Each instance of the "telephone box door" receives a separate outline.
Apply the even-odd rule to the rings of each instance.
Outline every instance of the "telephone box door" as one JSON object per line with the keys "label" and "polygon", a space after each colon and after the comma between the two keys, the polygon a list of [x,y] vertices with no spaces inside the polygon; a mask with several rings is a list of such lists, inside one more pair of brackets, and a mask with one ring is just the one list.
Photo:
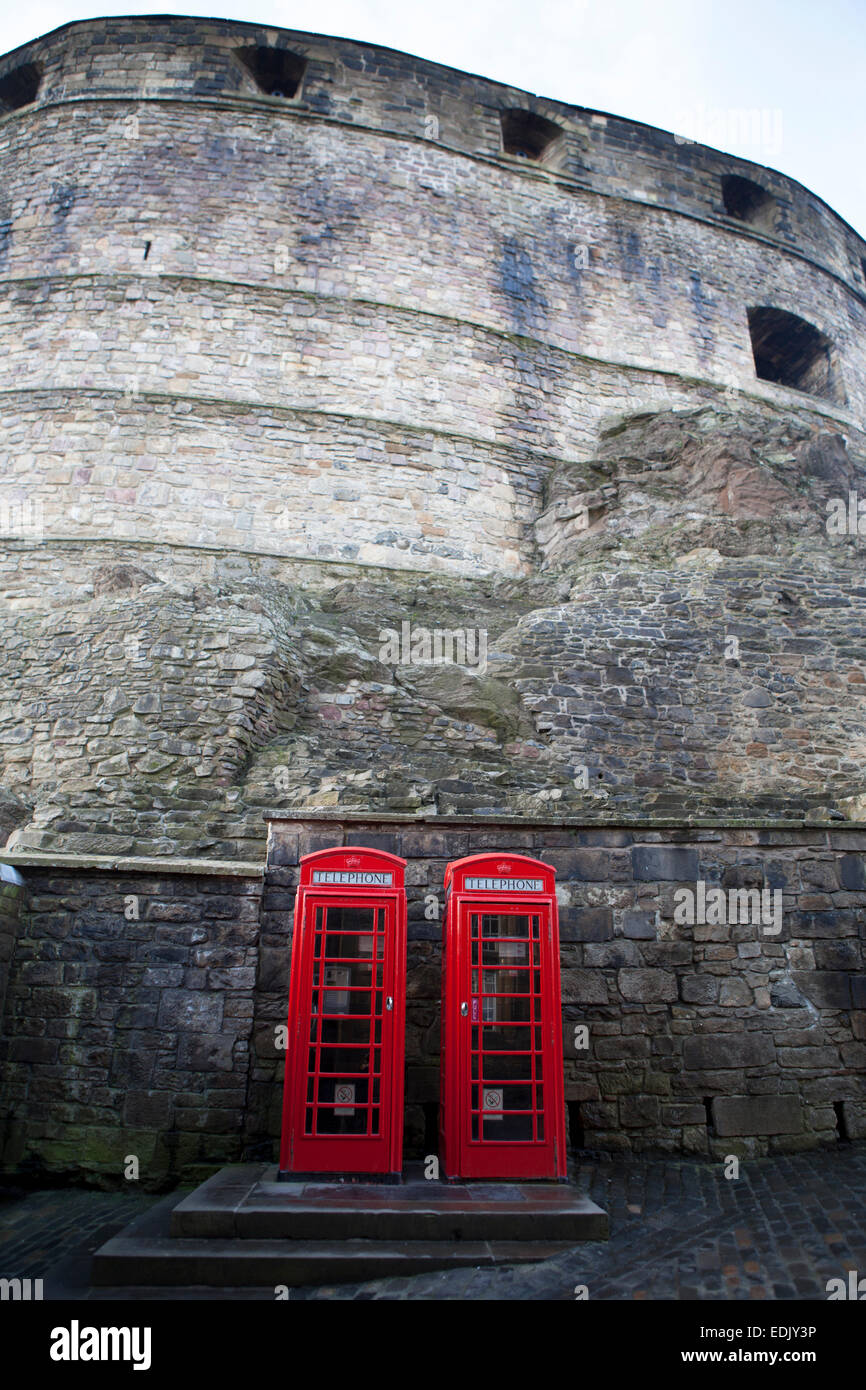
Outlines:
{"label": "telephone box door", "polygon": [[443,1001],[443,1161],[447,1177],[508,1178],[565,1178],[566,1170],[558,932],[553,868],[525,857],[482,855],[449,865]]}
{"label": "telephone box door", "polygon": [[402,859],[382,853],[360,849],[318,852],[303,859],[295,913],[280,1171],[284,1173],[399,1174],[402,1161],[403,1062],[406,941],[406,917]]}

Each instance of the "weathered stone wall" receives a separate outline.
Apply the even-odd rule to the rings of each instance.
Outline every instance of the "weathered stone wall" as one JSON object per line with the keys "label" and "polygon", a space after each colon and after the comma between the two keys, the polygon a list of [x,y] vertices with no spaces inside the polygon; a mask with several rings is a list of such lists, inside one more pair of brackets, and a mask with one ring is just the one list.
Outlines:
{"label": "weathered stone wall", "polygon": [[[777,518],[746,523],[765,555],[722,554],[713,544],[734,547],[744,536],[688,521],[674,531],[685,553],[670,559],[668,532],[640,530],[628,503],[621,508],[624,545],[636,553],[615,568],[590,545],[589,577],[555,573],[516,584],[425,579],[347,567],[157,546],[76,542],[36,549],[17,541],[0,561],[6,604],[0,647],[0,763],[11,798],[3,828],[10,849],[129,855],[199,854],[218,859],[263,858],[263,810],[343,809],[452,814],[561,815],[739,814],[864,818],[865,595],[858,556],[843,542],[775,556]],[[382,632],[400,632],[404,622],[429,630],[470,626],[486,632],[487,669],[402,664],[382,655]]]}
{"label": "weathered stone wall", "polygon": [[[419,1153],[431,1132],[427,1108],[438,1106],[441,923],[425,916],[425,897],[441,893],[448,860],[489,849],[528,853],[556,866],[560,921],[566,1088],[571,1147],[726,1154],[789,1151],[866,1135],[866,833],[851,831],[760,829],[596,829],[498,826],[412,825],[358,818],[354,822],[286,820],[272,823],[262,922],[262,955],[269,967],[260,975],[250,1093],[250,1128],[256,1139],[277,1134],[280,1061],[273,1056],[274,1024],[284,1016],[297,859],[315,849],[364,844],[398,853],[407,859],[408,943],[406,1152]],[[699,881],[726,889],[762,885],[782,891],[782,927],[778,935],[764,934],[761,924],[679,926],[674,920],[674,892]],[[589,1049],[574,1048],[576,1025],[589,1026]]]}
{"label": "weathered stone wall", "polygon": [[13,954],[20,929],[21,914],[25,898],[24,887],[17,871],[5,865],[0,865],[0,1028],[2,1028],[8,982]]}
{"label": "weathered stone wall", "polygon": [[28,1177],[72,1175],[105,1182],[121,1183],[129,1155],[139,1158],[139,1182],[152,1186],[241,1158],[259,929],[260,875],[171,872],[171,867],[141,872],[62,868],[22,866],[31,904],[15,950],[0,1038],[2,1137],[1,1169]]}
{"label": "weathered stone wall", "polygon": [[[32,901],[10,962],[3,1036],[7,1169],[117,1177],[129,1152],[155,1184],[244,1154],[273,1153],[282,1084],[273,1033],[285,1010],[296,854],[355,835],[408,857],[411,918],[407,1152],[429,1149],[438,1095],[438,924],[423,917],[422,894],[440,890],[446,861],[475,848],[530,849],[560,870],[565,1023],[590,1025],[590,1052],[566,1060],[573,1144],[714,1152],[814,1144],[863,1133],[864,710],[862,533],[827,534],[828,505],[866,492],[866,244],[814,195],[782,175],[647,127],[541,98],[368,45],[230,22],[152,17],[71,24],[0,59],[0,79],[24,62],[40,67],[37,100],[0,116],[0,534],[0,842],[23,867]],[[807,319],[833,343],[833,400],[757,379],[746,310],[766,303]],[[675,884],[700,874],[715,884],[758,876],[785,891],[785,929],[777,939],[735,926],[724,938],[671,923]],[[484,632],[487,666],[418,664],[382,655],[382,631],[404,626]],[[295,97],[264,96],[235,50],[257,44],[299,52],[308,64]],[[558,122],[564,134],[540,164],[503,153],[500,115],[514,106]],[[722,177],[752,178],[775,198],[774,220],[759,228],[724,212]],[[295,819],[281,824],[261,901],[265,809]],[[107,856],[63,867],[61,853]],[[158,858],[200,855],[194,868]],[[766,828],[736,828],[746,811]]]}
{"label": "weathered stone wall", "polygon": [[[790,1150],[866,1135],[866,833],[845,829],[588,827],[322,817],[273,822],[264,890],[255,869],[209,874],[161,869],[21,867],[32,903],[14,955],[0,1046],[5,1121],[2,1162],[4,1172],[86,1175],[98,1181],[119,1181],[127,1155],[139,1156],[142,1180],[156,1186],[246,1156],[272,1158],[279,1133],[284,1059],[276,1031],[285,1021],[298,858],[318,848],[364,844],[397,852],[408,860],[409,940],[407,996],[406,1155],[433,1151],[438,1100],[441,922],[426,915],[429,893],[440,900],[448,860],[483,850],[526,851],[556,866],[560,919],[566,1090],[572,1147],[723,1154]],[[781,932],[767,935],[758,923],[682,926],[674,920],[674,892],[701,879],[710,887],[767,887],[782,892]],[[574,1047],[578,1025],[589,1027],[589,1047]]]}
{"label": "weathered stone wall", "polygon": [[[5,233],[0,268],[0,388],[8,397],[0,438],[13,496],[39,496],[47,535],[136,537],[456,572],[524,573],[533,560],[531,530],[550,469],[590,454],[601,422],[628,410],[682,406],[727,389],[854,427],[866,414],[866,314],[860,240],[817,199],[784,177],[645,127],[547,102],[381,49],[226,23],[156,20],[83,22],[7,56],[2,66],[37,59],[46,69],[37,101],[0,121]],[[808,319],[834,342],[845,401],[836,405],[756,379],[745,310],[768,302]],[[499,111],[513,105],[542,107],[567,130],[555,170],[502,154]],[[276,41],[309,56],[302,91],[290,102],[262,95],[233,51],[243,43]],[[756,174],[779,199],[779,223],[773,236],[723,214],[720,177],[731,172]]]}
{"label": "weathered stone wall", "polygon": [[[132,98],[194,103],[203,112],[218,105],[234,111],[239,126],[264,110],[295,113],[299,118],[401,136],[424,149],[437,148],[525,171],[525,163],[503,155],[499,112],[514,107],[535,111],[563,126],[565,134],[552,168],[558,179],[645,204],[670,206],[687,215],[726,222],[719,179],[728,172],[759,179],[780,205],[776,239],[819,259],[860,287],[864,281],[856,235],[819,199],[785,175],[633,121],[550,100],[395,51],[363,43],[252,24],[195,18],[152,16],[141,18],[98,19],[67,25],[4,56],[0,75],[23,62],[38,61],[45,70],[36,106],[52,110],[65,101],[117,100],[117,119],[126,113],[121,103]],[[307,64],[300,90],[291,101],[264,96],[236,55],[238,47],[256,45],[283,48],[303,57]],[[538,180],[550,181],[542,168]]]}

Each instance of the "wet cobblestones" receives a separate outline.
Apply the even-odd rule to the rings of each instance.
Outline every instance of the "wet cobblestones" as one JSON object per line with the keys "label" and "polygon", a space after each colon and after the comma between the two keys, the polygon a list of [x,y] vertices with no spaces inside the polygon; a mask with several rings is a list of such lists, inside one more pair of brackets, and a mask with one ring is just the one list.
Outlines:
{"label": "wet cobblestones", "polygon": [[738,1179],[724,1178],[724,1165],[683,1161],[602,1159],[584,1163],[575,1176],[581,1188],[611,1215],[611,1240],[588,1243],[537,1265],[448,1271],[414,1277],[297,1291],[292,1297],[312,1299],[574,1300],[577,1286],[585,1286],[589,1300],[719,1300],[826,1299],[826,1281],[855,1269],[866,1275],[866,1145],[858,1144],[839,1150],[742,1162]]}
{"label": "wet cobblestones", "polygon": [[[361,1283],[292,1289],[291,1300],[574,1300],[585,1285],[588,1300],[827,1300],[827,1281],[855,1270],[866,1276],[866,1143],[857,1143],[834,1150],[741,1162],[739,1178],[725,1178],[725,1165],[685,1160],[586,1158],[574,1175],[577,1186],[611,1215],[611,1240],[583,1244],[536,1265],[461,1269]],[[0,1275],[46,1279],[46,1297],[52,1297],[51,1269],[75,1257],[83,1261],[106,1238],[160,1198],[144,1193],[104,1193],[66,1189],[40,1192],[0,1203]],[[219,1297],[272,1299],[272,1290],[223,1290]],[[161,1297],[184,1297],[183,1291],[163,1291]],[[190,1297],[208,1296],[198,1289]]]}

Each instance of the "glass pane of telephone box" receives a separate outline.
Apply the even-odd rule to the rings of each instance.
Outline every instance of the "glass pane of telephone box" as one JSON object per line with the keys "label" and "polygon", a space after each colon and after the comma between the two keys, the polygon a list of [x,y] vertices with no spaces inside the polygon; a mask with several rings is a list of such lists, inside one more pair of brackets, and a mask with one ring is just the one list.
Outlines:
{"label": "glass pane of telephone box", "polygon": [[529,969],[508,968],[509,962],[496,969],[486,969],[482,971],[482,989],[484,994],[531,994],[531,973]]}
{"label": "glass pane of telephone box", "polygon": [[[485,1053],[482,1059],[482,1079],[487,1082],[530,1081],[533,1076],[532,1064],[533,1060],[532,1055]],[[536,1066],[536,1080],[540,1069]]]}
{"label": "glass pane of telephone box", "polygon": [[523,1022],[528,1023],[532,1021],[532,1000],[527,997],[494,997],[484,996],[482,1002],[482,1021],[486,1023],[512,1023]]}
{"label": "glass pane of telephone box", "polygon": [[522,1142],[533,1141],[532,1086],[506,1085],[499,1087],[481,1086],[482,1136],[484,1140]]}
{"label": "glass pane of telephone box", "polygon": [[379,1134],[381,1013],[383,1003],[384,915],[381,908],[334,906],[317,910],[316,958],[314,962],[307,1100],[316,1106],[305,1111],[305,1133],[325,1136]]}
{"label": "glass pane of telephone box", "polygon": [[528,1052],[532,1050],[531,1036],[533,1030],[527,1026],[517,1025],[513,1026],[485,1025],[482,1029],[482,1049],[484,1053],[497,1052]]}
{"label": "glass pane of telephone box", "polygon": [[358,1105],[366,1104],[369,1098],[369,1081],[365,1078],[347,1078],[332,1076],[320,1076],[318,1084],[318,1101],[320,1105],[336,1105],[344,1109],[350,1109]]}
{"label": "glass pane of telephone box", "polygon": [[366,1109],[348,1106],[330,1109],[320,1105],[317,1109],[317,1133],[321,1135],[366,1135],[368,1128],[368,1113]]}
{"label": "glass pane of telephone box", "polygon": [[480,1055],[472,1051],[470,1091],[470,1130],[472,1138],[487,1143],[507,1142],[522,1143],[544,1141],[541,1035],[540,918],[532,914],[484,913],[473,916],[475,927],[471,966],[472,999],[480,996],[480,1040],[473,1039],[473,1050],[480,1044]]}
{"label": "glass pane of telephone box", "polygon": [[482,940],[482,963],[483,967],[500,966],[508,966],[519,970],[530,965],[530,943],[518,940],[503,940],[492,938]]}
{"label": "glass pane of telephone box", "polygon": [[503,937],[518,938],[529,938],[529,916],[508,913],[488,914],[481,914],[481,932],[482,938],[499,938]]}
{"label": "glass pane of telephone box", "polygon": [[326,911],[326,928],[324,936],[324,955],[326,959],[352,959],[371,960],[373,956],[377,914],[381,919],[381,910],[371,907],[329,906]]}

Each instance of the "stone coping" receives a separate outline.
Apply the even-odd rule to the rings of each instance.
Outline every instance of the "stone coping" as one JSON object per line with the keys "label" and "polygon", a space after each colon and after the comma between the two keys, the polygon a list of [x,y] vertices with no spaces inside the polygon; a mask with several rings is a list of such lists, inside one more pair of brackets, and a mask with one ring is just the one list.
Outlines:
{"label": "stone coping", "polygon": [[523,816],[482,812],[472,815],[440,815],[348,810],[342,811],[336,808],[302,809],[292,812],[282,810],[262,812],[263,818],[267,823],[322,821],[436,826],[443,825],[481,828],[492,825],[519,828],[585,829],[594,830],[636,829],[650,832],[669,829],[686,830],[737,830],[742,829],[856,831],[866,830],[866,822],[842,820],[811,820],[807,818],[766,818],[656,817],[616,815],[606,818]]}
{"label": "stone coping", "polygon": [[177,874],[262,878],[265,866],[263,861],[223,861],[200,859],[135,856],[124,857],[65,853],[49,851],[42,853],[34,851],[0,851],[0,860],[11,866],[86,870],[90,869],[123,872],[161,872]]}

